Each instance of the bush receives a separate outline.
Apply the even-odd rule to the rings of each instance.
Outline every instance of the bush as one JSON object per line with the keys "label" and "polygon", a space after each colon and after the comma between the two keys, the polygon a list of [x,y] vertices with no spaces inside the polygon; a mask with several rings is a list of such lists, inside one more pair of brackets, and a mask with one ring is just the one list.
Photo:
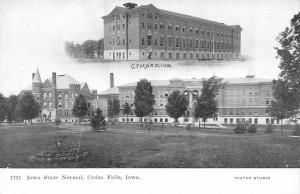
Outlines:
{"label": "bush", "polygon": [[56,118],[55,121],[55,126],[57,126],[61,123],[60,119]]}
{"label": "bush", "polygon": [[273,132],[273,128],[272,124],[269,124],[266,126],[265,133],[272,133]]}
{"label": "bush", "polygon": [[257,132],[257,128],[256,125],[252,124],[248,127],[248,128],[247,132],[250,133],[256,133]]}
{"label": "bush", "polygon": [[246,125],[242,124],[237,124],[235,128],[234,129],[234,133],[239,134],[244,134],[245,133],[247,129]]}
{"label": "bush", "polygon": [[102,111],[99,109],[96,110],[96,115],[91,118],[90,123],[91,128],[95,130],[100,130],[98,129],[106,130],[105,125],[106,127],[106,124],[104,116],[102,115]]}
{"label": "bush", "polygon": [[297,123],[294,127],[294,129],[292,133],[294,136],[300,136],[300,125],[298,124]]}

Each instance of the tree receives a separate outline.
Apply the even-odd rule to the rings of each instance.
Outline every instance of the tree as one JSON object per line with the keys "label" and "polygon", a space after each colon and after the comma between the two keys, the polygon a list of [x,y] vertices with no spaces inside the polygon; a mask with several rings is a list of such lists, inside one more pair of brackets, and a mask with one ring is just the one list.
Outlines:
{"label": "tree", "polygon": [[115,99],[109,100],[108,113],[109,117],[114,118],[115,121],[115,118],[119,115],[120,109],[120,102],[117,98],[113,98]]}
{"label": "tree", "polygon": [[294,116],[297,112],[297,110],[295,110],[295,106],[296,108],[298,103],[297,100],[297,94],[290,90],[288,81],[284,81],[280,79],[276,80],[273,80],[273,87],[272,85],[273,94],[275,101],[271,103],[270,107],[268,109],[269,114],[270,112],[270,116],[280,120],[281,122],[281,135],[283,129],[282,124],[282,120]]}
{"label": "tree", "polygon": [[135,91],[134,103],[135,109],[134,111],[136,116],[141,118],[141,124],[142,122],[143,117],[148,116],[154,111],[153,105],[155,104],[154,94],[153,96],[152,91],[153,90],[150,82],[149,82],[145,79],[142,80],[137,83],[137,85]]}
{"label": "tree", "polygon": [[[290,27],[288,27],[282,32],[280,34],[277,38],[278,42],[280,43],[280,47],[276,48],[277,53],[277,57],[280,58],[280,63],[279,67],[281,71],[279,75],[280,79],[279,82],[283,81],[285,83],[288,94],[293,96],[296,100],[295,102],[289,101],[278,96],[274,96],[276,100],[280,103],[285,103],[283,104],[288,106],[295,110],[294,113],[300,108],[300,49],[300,12],[294,16],[290,23]],[[276,86],[281,87],[282,85],[275,84],[275,87],[273,87],[276,91]],[[292,106],[289,105],[291,102]],[[289,115],[292,116],[294,115]]]}
{"label": "tree", "polygon": [[176,123],[178,122],[178,118],[179,118],[184,115],[185,111],[187,110],[188,102],[184,95],[178,90],[174,90],[170,95],[167,100],[168,100],[166,107],[166,111],[167,113],[170,117],[174,118]]}
{"label": "tree", "polygon": [[85,56],[85,58],[93,58],[96,56],[94,55],[97,47],[97,42],[93,40],[88,40],[84,42],[83,41],[82,48],[83,49]]}
{"label": "tree", "polygon": [[102,113],[102,112],[99,108],[95,110],[95,114],[91,119],[90,123],[91,127],[95,130],[99,130],[99,129],[102,125],[104,128],[105,124],[105,118]]}
{"label": "tree", "polygon": [[76,97],[75,102],[73,106],[73,107],[72,111],[75,116],[78,117],[79,117],[79,124],[81,121],[82,117],[86,115],[88,110],[87,103],[87,101],[85,97],[81,94],[80,95]]}
{"label": "tree", "polygon": [[11,122],[15,120],[17,118],[16,107],[17,109],[18,97],[15,95],[11,95],[6,99],[7,115],[7,120],[11,126]]}
{"label": "tree", "polygon": [[[214,118],[217,113],[218,109],[218,105],[216,100],[216,96],[218,92],[220,85],[221,79],[219,79],[214,76],[206,80],[205,78],[203,81],[203,86],[201,96],[197,98],[197,101],[194,110],[194,117],[197,119],[202,118],[204,125],[204,129],[205,127],[205,122],[206,122],[208,118]],[[200,127],[200,120],[199,122],[199,129]]]}
{"label": "tree", "polygon": [[25,120],[30,120],[30,123],[32,123],[32,119],[36,118],[39,114],[40,110],[40,106],[39,104],[31,93],[27,92],[25,92],[18,101],[17,107],[16,109],[20,117]]}
{"label": "tree", "polygon": [[123,103],[123,114],[125,114],[127,118],[127,122],[128,120],[128,115],[129,115],[131,111],[131,107],[129,103],[127,101],[124,105]]}
{"label": "tree", "polygon": [[4,96],[0,93],[0,122],[3,122],[5,120],[7,113],[6,100]]}

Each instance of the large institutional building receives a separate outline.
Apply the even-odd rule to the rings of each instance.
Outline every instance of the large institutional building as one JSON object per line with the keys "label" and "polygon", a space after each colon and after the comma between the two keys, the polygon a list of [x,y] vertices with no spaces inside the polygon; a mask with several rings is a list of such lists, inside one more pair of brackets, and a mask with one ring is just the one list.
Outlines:
{"label": "large institutional building", "polygon": [[238,58],[241,52],[241,34],[242,28],[238,25],[228,25],[191,16],[168,11],[156,8],[153,4],[138,6],[132,3],[125,3],[123,7],[116,6],[108,15],[102,17],[104,21],[104,58],[111,60],[136,60],[157,59],[180,60],[197,60],[224,59],[228,60]]}
{"label": "large institutional building", "polygon": [[46,79],[43,83],[39,72],[37,69],[36,73],[32,73],[32,84],[21,92],[29,92],[33,94],[39,103],[41,107],[41,111],[39,117],[35,120],[42,123],[47,121],[54,122],[56,118],[60,119],[63,122],[75,122],[79,120],[72,114],[72,110],[74,102],[76,97],[80,94],[84,95],[87,99],[88,103],[88,116],[92,116],[93,108],[90,102],[97,97],[97,91],[95,90],[90,91],[90,90],[86,82],[79,82],[70,76],[65,74],[61,75],[57,75],[54,71],[51,78]]}
{"label": "large institutional building", "polygon": [[[269,123],[278,124],[278,121],[271,118],[266,110],[274,99],[272,95],[272,80],[256,78],[253,74],[248,76],[239,78],[224,78],[222,81],[222,86],[219,90],[217,98],[218,104],[218,113],[215,118],[208,120],[208,123],[215,124],[235,124],[243,122],[247,122],[255,124],[265,124]],[[201,95],[202,83],[202,79],[173,79],[169,80],[148,80],[151,84],[153,88],[153,92],[155,99],[154,111],[152,116],[153,122],[162,123],[170,123],[175,121],[167,115],[165,108],[167,103],[167,99],[171,92],[176,89],[181,91],[185,94],[189,104],[185,115],[179,119],[179,123],[194,123],[198,121],[194,119],[194,105],[198,96]],[[120,111],[119,121],[124,122],[139,122],[139,118],[134,115],[134,104],[135,89],[137,84],[136,82],[118,86],[118,90],[114,89],[106,90],[105,95],[107,99],[111,90],[113,96],[118,96],[121,106],[127,102],[132,106],[132,111],[128,118]]]}

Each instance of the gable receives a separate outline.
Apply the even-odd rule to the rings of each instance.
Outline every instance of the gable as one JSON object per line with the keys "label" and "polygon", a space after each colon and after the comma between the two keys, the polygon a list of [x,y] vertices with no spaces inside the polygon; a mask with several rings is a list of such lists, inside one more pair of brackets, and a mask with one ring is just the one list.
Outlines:
{"label": "gable", "polygon": [[47,79],[44,83],[43,86],[44,84],[44,88],[51,88],[52,87],[52,83]]}

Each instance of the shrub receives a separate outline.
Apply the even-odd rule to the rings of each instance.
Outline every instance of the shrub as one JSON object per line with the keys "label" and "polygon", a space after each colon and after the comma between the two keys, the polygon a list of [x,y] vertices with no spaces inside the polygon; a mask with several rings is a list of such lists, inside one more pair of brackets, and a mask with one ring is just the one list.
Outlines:
{"label": "shrub", "polygon": [[60,119],[56,118],[55,121],[55,125],[57,126],[61,123]]}
{"label": "shrub", "polygon": [[294,129],[292,133],[294,136],[300,136],[300,125],[298,124],[297,123],[294,127]]}
{"label": "shrub", "polygon": [[245,133],[247,129],[246,125],[242,124],[237,124],[235,128],[234,129],[234,133],[239,134],[244,134]]}
{"label": "shrub", "polygon": [[269,124],[266,126],[265,133],[272,133],[273,132],[273,128],[272,124]]}
{"label": "shrub", "polygon": [[250,133],[256,133],[257,132],[257,128],[256,125],[252,124],[248,127],[248,128],[247,132]]}
{"label": "shrub", "polygon": [[98,110],[97,108],[95,116],[92,117],[90,121],[90,125],[92,129],[96,130],[103,129],[101,130],[106,130],[105,125],[106,127],[106,124],[104,116],[103,117],[102,112],[99,108]]}

